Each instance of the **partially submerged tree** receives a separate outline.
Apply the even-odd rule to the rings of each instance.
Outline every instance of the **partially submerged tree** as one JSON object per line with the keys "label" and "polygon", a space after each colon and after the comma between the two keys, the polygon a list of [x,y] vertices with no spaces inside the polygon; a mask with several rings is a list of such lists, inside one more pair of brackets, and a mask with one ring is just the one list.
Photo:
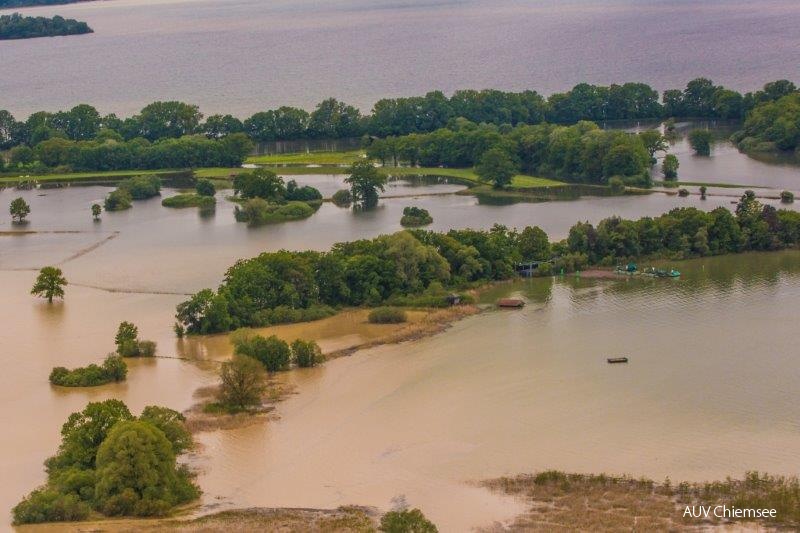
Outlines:
{"label": "partially submerged tree", "polygon": [[667,154],[664,158],[662,162],[662,172],[666,180],[672,181],[677,179],[678,175],[679,161],[677,157],[673,154]]}
{"label": "partially submerged tree", "polygon": [[31,294],[42,297],[47,299],[49,303],[52,303],[54,297],[64,298],[64,288],[67,284],[67,280],[63,276],[61,269],[49,266],[41,269],[39,274],[31,290]]}
{"label": "partially submerged tree", "polygon": [[29,205],[22,197],[18,197],[11,202],[9,209],[9,211],[12,217],[12,221],[18,223],[22,223],[28,214],[29,216],[31,210]]}
{"label": "partially submerged tree", "polygon": [[712,134],[709,130],[703,129],[695,129],[690,131],[688,136],[690,145],[697,155],[706,156],[710,155],[711,145],[713,138]]}
{"label": "partially submerged tree", "polygon": [[246,355],[234,355],[233,359],[222,364],[220,373],[221,383],[218,400],[228,411],[239,411],[251,409],[257,407],[261,404],[261,398],[266,389],[266,372],[260,362],[253,358]]}
{"label": "partially submerged tree", "polygon": [[350,168],[350,175],[344,180],[351,186],[351,195],[353,203],[358,207],[365,208],[371,208],[376,206],[379,198],[378,191],[384,192],[387,179],[386,176],[379,173],[371,161],[367,160],[361,160],[352,164]]}
{"label": "partially submerged tree", "polygon": [[61,429],[62,441],[57,453],[45,462],[48,477],[45,485],[35,490],[18,504],[12,511],[15,524],[85,520],[93,510],[109,515],[144,516],[164,516],[175,506],[196,498],[200,494],[186,468],[177,465],[175,456],[191,446],[191,436],[183,425],[183,417],[173,410],[154,406],[147,407],[137,420],[122,401],[112,399],[89,403],[83,411],[72,414]]}

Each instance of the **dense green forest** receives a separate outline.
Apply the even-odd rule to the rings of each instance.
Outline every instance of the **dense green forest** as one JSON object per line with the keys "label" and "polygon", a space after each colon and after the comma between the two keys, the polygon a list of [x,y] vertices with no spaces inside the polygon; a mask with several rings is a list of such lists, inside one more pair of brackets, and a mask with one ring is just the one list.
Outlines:
{"label": "dense green forest", "polygon": [[373,140],[367,148],[368,155],[385,162],[400,162],[428,167],[476,167],[479,175],[485,174],[488,179],[505,176],[504,182],[494,183],[499,187],[506,185],[510,178],[521,171],[528,174],[586,183],[607,184],[611,177],[620,176],[627,185],[650,186],[651,180],[649,171],[654,152],[665,149],[666,145],[659,131],[651,131],[636,135],[631,135],[619,130],[602,130],[593,122],[582,121],[572,126],[563,126],[548,124],[499,127],[489,124],[479,125],[460,119],[450,128],[443,128],[427,134],[417,134]]}
{"label": "dense green forest", "polygon": [[601,122],[606,120],[687,117],[741,119],[759,103],[774,101],[798,90],[792,82],[781,80],[766,84],[763,90],[742,94],[714,84],[711,80],[700,78],[688,83],[685,89],[666,90],[660,99],[656,90],[643,83],[603,86],[580,84],[568,92],[554,94],[546,98],[534,91],[508,92],[493,90],[460,90],[449,97],[437,90],[424,96],[378,100],[370,115],[364,115],[355,107],[332,98],[324,100],[311,112],[287,106],[259,112],[243,120],[228,114],[216,114],[205,118],[197,106],[180,102],[156,102],[146,106],[136,115],[122,119],[113,114],[101,115],[93,106],[81,104],[67,111],[33,113],[24,121],[18,120],[8,111],[0,110],[0,150],[22,145],[32,147],[49,138],[64,138],[72,141],[145,139],[151,143],[161,139],[197,134],[216,140],[238,133],[244,133],[254,142],[297,139],[400,136],[415,133],[427,133],[450,127],[460,118],[478,124],[485,123],[503,127],[546,123],[573,124],[583,120]]}
{"label": "dense green forest", "polygon": [[66,19],[57,15],[51,18],[43,17],[27,17],[17,13],[0,16],[0,40],[24,39],[42,37],[73,35],[92,33],[92,29],[84,22],[73,19]]}
{"label": "dense green forest", "polygon": [[439,233],[422,230],[404,231],[371,239],[335,244],[329,252],[282,250],[239,261],[229,269],[217,291],[205,289],[178,306],[176,317],[180,327],[191,333],[208,333],[328,316],[332,308],[341,306],[416,305],[443,305],[448,290],[455,290],[476,283],[515,277],[517,263],[524,260],[550,260],[539,268],[541,274],[582,269],[588,265],[613,265],[633,258],[656,257],[679,259],[756,250],[773,250],[795,246],[800,242],[800,213],[761,204],[750,190],[740,200],[734,213],[722,207],[707,212],[694,208],[676,208],[661,216],[627,220],[612,216],[596,225],[581,221],[571,228],[567,239],[551,243],[544,231],[535,226],[518,231],[498,225],[487,231],[465,229]]}
{"label": "dense green forest", "polygon": [[771,151],[780,150],[785,151],[796,150],[800,149],[800,93],[795,92],[773,101],[769,101],[756,106],[748,116],[741,131],[737,132],[732,138],[743,151]]}

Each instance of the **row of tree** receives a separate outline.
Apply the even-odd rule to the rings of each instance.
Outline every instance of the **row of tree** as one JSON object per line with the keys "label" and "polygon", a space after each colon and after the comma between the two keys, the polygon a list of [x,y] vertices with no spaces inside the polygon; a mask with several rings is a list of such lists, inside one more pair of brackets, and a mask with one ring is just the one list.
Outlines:
{"label": "row of tree", "polygon": [[457,288],[471,283],[512,278],[517,264],[525,260],[549,261],[540,272],[579,269],[591,264],[609,265],[643,256],[681,258],[755,250],[771,250],[797,245],[800,241],[800,213],[762,205],[749,190],[738,203],[735,214],[724,208],[706,212],[693,208],[677,208],[659,217],[628,220],[615,217],[604,220],[596,226],[582,221],[572,227],[566,240],[552,243],[539,227],[527,227],[520,232],[498,225],[487,231],[465,229],[439,233],[421,230],[404,231],[371,239],[336,244],[329,252],[304,251],[264,253],[252,259],[240,260],[227,271],[223,282],[216,292],[206,288],[178,307],[177,321],[190,333],[208,333],[265,325],[273,311],[306,310],[321,306],[371,306],[408,300],[409,296],[420,295],[446,287]]}
{"label": "row of tree", "polygon": [[621,176],[629,185],[650,186],[650,170],[656,152],[666,150],[668,144],[658,131],[651,130],[635,135],[616,130],[602,130],[595,123],[583,121],[571,126],[547,124],[498,127],[490,124],[479,125],[460,119],[449,128],[442,128],[431,133],[374,139],[367,148],[368,155],[385,163],[404,163],[429,167],[477,167],[478,175],[500,187],[508,184],[514,174],[521,172],[533,175],[553,177],[564,180],[598,184],[606,184],[611,176]]}
{"label": "row of tree", "polygon": [[510,92],[495,90],[460,90],[449,97],[437,90],[422,96],[378,100],[370,115],[364,115],[355,107],[332,98],[321,101],[312,112],[286,106],[259,112],[243,120],[228,114],[217,114],[204,118],[197,106],[177,101],[155,102],[146,106],[137,115],[122,119],[113,114],[103,116],[92,106],[83,103],[68,111],[32,113],[25,121],[18,121],[7,111],[0,111],[0,150],[23,144],[34,146],[47,138],[62,137],[73,140],[87,140],[113,132],[126,141],[140,137],[150,141],[201,133],[214,140],[236,133],[244,133],[255,142],[312,138],[349,138],[366,134],[379,137],[431,132],[445,127],[455,119],[463,118],[473,122],[500,125],[537,124],[545,122],[571,124],[583,120],[599,121],[627,119],[647,119],[668,117],[741,118],[758,103],[773,101],[798,90],[788,79],[767,83],[762,90],[743,94],[715,85],[710,79],[698,78],[688,83],[686,88],[665,91],[660,99],[657,91],[643,83],[602,86],[581,83],[565,93],[556,93],[546,98],[534,91]]}
{"label": "row of tree", "polygon": [[[166,138],[152,142],[140,137],[126,142],[114,134],[87,141],[74,141],[59,137],[44,140],[32,148],[26,145],[20,145],[10,149],[7,165],[8,169],[37,171],[57,168],[61,170],[85,171],[136,170],[170,168],[239,167],[252,150],[253,144],[245,134],[231,135],[221,139],[209,139],[201,135],[189,135],[178,138]],[[0,156],[0,171],[4,164]]]}
{"label": "row of tree", "polygon": [[0,40],[24,39],[42,37],[84,34],[93,32],[86,22],[78,21],[74,19],[66,19],[57,15],[53,17],[39,17],[23,16],[19,13],[0,16]]}

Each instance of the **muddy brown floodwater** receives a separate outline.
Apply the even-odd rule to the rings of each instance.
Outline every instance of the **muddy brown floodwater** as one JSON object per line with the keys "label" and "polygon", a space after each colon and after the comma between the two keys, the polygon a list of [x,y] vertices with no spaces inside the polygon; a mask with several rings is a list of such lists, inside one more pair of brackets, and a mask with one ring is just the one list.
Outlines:
{"label": "muddy brown floodwater", "polygon": [[[241,429],[200,434],[202,450],[189,460],[201,472],[202,512],[255,505],[315,507],[360,504],[386,509],[399,497],[421,508],[447,532],[512,519],[521,504],[473,485],[475,480],[548,468],[701,480],[741,474],[746,468],[796,475],[800,412],[795,394],[800,372],[793,336],[800,299],[800,252],[717,257],[676,265],[684,274],[679,280],[583,280],[570,277],[503,285],[487,295],[487,301],[509,294],[529,301],[522,311],[488,312],[462,321],[443,334],[423,340],[365,350],[312,369],[281,374],[298,392],[276,407],[276,421]],[[157,201],[139,202],[128,213],[104,213],[101,223],[93,223],[87,208],[109,190],[100,186],[57,190],[0,192],[0,205],[21,194],[33,205],[28,235],[8,235],[9,223],[0,224],[0,422],[5,429],[0,445],[0,504],[7,522],[11,506],[45,479],[41,462],[58,447],[60,424],[89,401],[117,397],[137,412],[150,403],[182,410],[192,405],[195,389],[216,382],[215,369],[231,350],[224,336],[178,342],[172,332],[174,307],[186,293],[217,284],[225,268],[238,258],[281,247],[326,249],[335,241],[398,230],[399,213],[408,200],[384,200],[382,209],[363,217],[327,205],[306,221],[253,229],[234,223],[229,204],[222,201],[214,218],[201,218],[195,210],[164,210]],[[420,197],[418,204],[430,208],[438,228],[541,224],[554,236],[562,236],[576,219],[596,221],[617,212],[629,217],[660,213],[679,204],[713,208],[728,201],[651,195],[646,197],[589,198],[574,202],[483,207],[467,196]],[[114,331],[122,319],[138,324],[142,337],[157,341],[161,356],[188,355],[191,360],[164,359],[132,361],[127,383],[82,390],[52,388],[46,380],[52,366],[77,366],[99,361],[113,348]],[[321,322],[279,328],[280,335],[317,338],[329,351],[365,342],[382,333],[356,313]],[[49,305],[28,294],[39,266],[59,264],[70,281],[65,301]],[[627,366],[607,366],[606,356],[629,356]]]}

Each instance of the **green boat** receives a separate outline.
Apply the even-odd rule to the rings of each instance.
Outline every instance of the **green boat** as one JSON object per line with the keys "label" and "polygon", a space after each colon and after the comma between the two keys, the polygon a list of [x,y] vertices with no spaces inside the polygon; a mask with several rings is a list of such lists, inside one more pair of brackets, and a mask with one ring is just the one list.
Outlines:
{"label": "green boat", "polygon": [[642,272],[643,275],[654,277],[665,278],[676,278],[681,276],[680,272],[674,269],[667,270],[663,269],[657,269],[653,267],[649,267]]}

